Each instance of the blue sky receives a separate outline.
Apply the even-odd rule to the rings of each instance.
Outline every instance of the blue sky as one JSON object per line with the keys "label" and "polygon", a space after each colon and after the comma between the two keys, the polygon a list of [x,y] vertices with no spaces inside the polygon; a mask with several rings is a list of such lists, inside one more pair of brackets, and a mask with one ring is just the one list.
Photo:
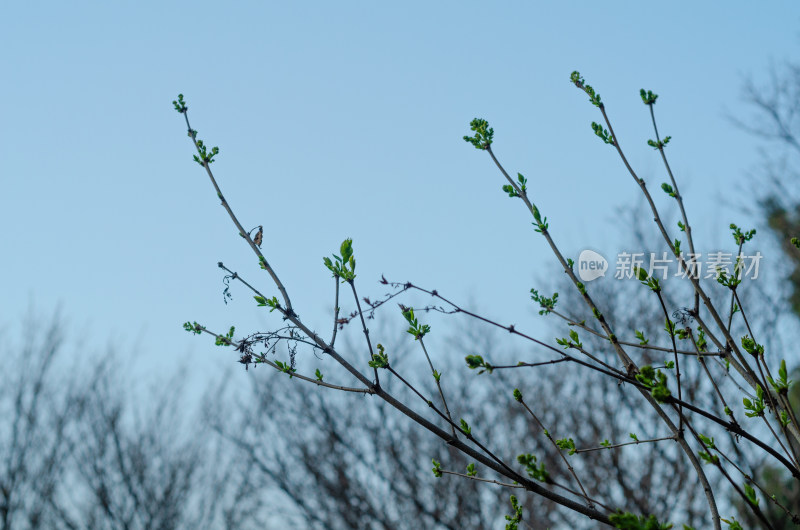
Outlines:
{"label": "blue sky", "polygon": [[127,351],[134,342],[146,372],[159,372],[187,359],[220,360],[217,351],[182,332],[181,323],[193,319],[220,330],[234,323],[243,331],[274,325],[239,287],[225,306],[219,260],[272,294],[276,294],[219,204],[206,176],[194,162],[182,120],[169,103],[181,92],[186,95],[193,127],[221,152],[213,168],[229,201],[246,227],[265,226],[264,250],[289,290],[298,312],[316,328],[328,330],[333,286],[320,258],[335,252],[344,237],[354,238],[361,295],[381,295],[377,279],[410,280],[477,306],[489,316],[541,332],[527,292],[533,285],[544,290],[557,265],[521,206],[499,191],[503,181],[487,156],[461,141],[473,116],[487,118],[496,131],[494,149],[509,171],[527,175],[535,202],[550,220],[552,233],[569,254],[587,247],[618,250],[629,241],[614,225],[614,208],[633,202],[637,192],[614,152],[592,135],[589,122],[600,119],[594,107],[567,80],[575,68],[600,92],[632,163],[657,186],[664,178],[655,152],[644,144],[652,135],[639,88],[657,91],[661,132],[674,136],[669,153],[699,235],[716,242],[731,221],[746,224],[747,218],[722,204],[731,194],[719,188],[741,188],[758,161],[757,145],[727,118],[742,111],[741,87],[745,78],[765,79],[770,66],[798,56],[800,3],[729,3],[668,2],[648,7],[639,2],[407,2],[400,4],[362,2],[122,3],[6,3],[0,27],[4,83],[0,84],[0,152],[4,203],[0,213],[4,294],[0,322],[13,326],[31,303],[44,313],[60,302],[74,330]]}

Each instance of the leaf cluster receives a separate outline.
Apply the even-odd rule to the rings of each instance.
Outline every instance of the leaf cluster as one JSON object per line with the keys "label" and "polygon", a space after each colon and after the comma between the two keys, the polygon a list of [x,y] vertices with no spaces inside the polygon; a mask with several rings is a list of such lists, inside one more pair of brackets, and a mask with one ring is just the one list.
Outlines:
{"label": "leaf cluster", "polygon": [[486,372],[491,374],[494,368],[491,364],[487,362],[479,355],[469,355],[465,357],[468,368],[473,369],[480,369],[478,373],[479,374]]}
{"label": "leaf cluster", "polygon": [[647,140],[647,144],[657,150],[662,150],[668,144],[671,139],[671,136],[666,136],[663,140],[657,141],[650,139]]}
{"label": "leaf cluster", "polygon": [[197,335],[201,334],[204,328],[204,327],[196,322],[191,322],[191,323],[187,321],[183,324],[183,328],[188,332]]}
{"label": "leaf cluster", "polygon": [[254,298],[258,304],[258,307],[270,307],[270,312],[271,312],[280,307],[279,301],[278,301],[277,297],[273,296],[272,298],[268,299],[258,295],[255,295]]}
{"label": "leaf cluster", "polygon": [[565,338],[556,338],[556,342],[560,345],[564,346],[566,350],[573,347],[579,349],[583,348],[583,344],[580,342],[578,333],[574,330],[570,330],[569,335],[569,339]]}
{"label": "leaf cluster", "polygon": [[650,276],[646,270],[640,267],[636,266],[634,269],[634,273],[638,280],[644,285],[650,288],[652,291],[657,293],[661,291],[661,288],[659,280]]}
{"label": "leaf cluster", "polygon": [[[507,193],[508,193],[509,197],[519,197],[520,194],[515,187],[510,184],[506,184],[502,186],[502,190]],[[518,186],[524,195],[527,190],[527,179],[520,173],[518,173]]]}
{"label": "leaf cluster", "polygon": [[518,525],[522,520],[523,516],[523,512],[522,507],[517,500],[516,496],[512,495],[510,497],[510,501],[515,513],[512,515],[506,515],[505,518],[508,522],[505,528],[507,530],[518,530]]}
{"label": "leaf cluster", "polygon": [[779,377],[777,381],[770,377],[768,379],[775,392],[782,395],[786,395],[790,386],[792,385],[793,381],[788,379],[788,375],[785,360],[781,360],[780,367],[778,371]]}
{"label": "leaf cluster", "polygon": [[[193,155],[193,160],[202,166],[205,166],[214,162],[214,158],[219,152],[219,148],[215,146],[209,152],[207,147],[202,140],[196,140],[196,146],[201,156]],[[196,130],[192,132],[196,135]]]}
{"label": "leaf cluster", "polygon": [[402,308],[402,313],[409,325],[407,332],[415,337],[415,341],[423,338],[426,334],[430,332],[430,325],[421,325],[416,317],[415,317],[413,308]]}
{"label": "leaf cluster", "polygon": [[598,136],[605,143],[611,145],[615,145],[615,140],[613,136],[604,128],[599,124],[595,122],[592,122],[591,127],[597,137]]}
{"label": "leaf cluster", "polygon": [[323,261],[326,267],[333,273],[334,277],[338,277],[345,281],[352,282],[356,276],[354,272],[355,266],[355,259],[353,254],[352,239],[350,238],[344,240],[340,246],[340,256],[333,254],[333,260],[324,256]]}
{"label": "leaf cluster", "polygon": [[658,97],[658,95],[649,90],[645,91],[645,89],[640,89],[640,95],[642,99],[644,104],[651,106],[655,104]]}
{"label": "leaf cluster", "polygon": [[521,465],[525,466],[527,474],[533,479],[542,482],[546,483],[550,481],[550,477],[543,462],[537,465],[537,456],[530,454],[522,454],[517,456],[517,460]]}
{"label": "leaf cluster", "polygon": [[763,416],[766,408],[764,397],[764,389],[759,384],[756,388],[756,398],[752,400],[746,397],[743,398],[743,404],[746,411],[745,414],[748,417],[758,417]]}
{"label": "leaf cluster", "polygon": [[547,221],[547,217],[542,218],[539,210],[535,204],[532,204],[531,211],[535,220],[533,224],[538,227],[534,230],[537,232],[542,233],[546,232],[549,227]]}
{"label": "leaf cluster", "polygon": [[224,335],[217,336],[215,341],[215,345],[220,346],[229,346],[233,344],[233,336],[235,331],[235,327],[231,326],[228,332]]}
{"label": "leaf cluster", "polygon": [[485,150],[489,149],[492,142],[494,133],[493,128],[490,128],[488,122],[483,119],[475,118],[470,123],[470,129],[475,132],[474,136],[464,136],[463,139],[467,142],[473,145],[476,149]]}
{"label": "leaf cluster", "polygon": [[667,386],[667,378],[665,374],[659,370],[654,369],[651,365],[645,365],[640,369],[640,373],[635,376],[637,380],[650,390],[651,394],[655,400],[661,403],[665,402],[671,395],[671,393]]}
{"label": "leaf cluster", "polygon": [[539,294],[538,290],[532,288],[530,291],[531,295],[531,299],[539,304],[541,308],[538,315],[544,315],[548,314],[554,310],[557,303],[559,294],[555,292],[552,297],[549,298]]}
{"label": "leaf cluster", "polygon": [[385,353],[385,348],[381,343],[377,344],[378,353],[372,355],[372,360],[369,361],[369,366],[373,368],[389,368],[389,363],[388,354]]}
{"label": "leaf cluster", "polygon": [[756,229],[752,229],[748,231],[742,231],[740,227],[733,223],[731,223],[730,228],[732,231],[732,235],[736,244],[743,244],[743,243],[751,240],[756,234]]}
{"label": "leaf cluster", "polygon": [[573,438],[565,438],[563,439],[554,440],[559,449],[565,450],[569,450],[569,455],[574,455],[577,451]]}

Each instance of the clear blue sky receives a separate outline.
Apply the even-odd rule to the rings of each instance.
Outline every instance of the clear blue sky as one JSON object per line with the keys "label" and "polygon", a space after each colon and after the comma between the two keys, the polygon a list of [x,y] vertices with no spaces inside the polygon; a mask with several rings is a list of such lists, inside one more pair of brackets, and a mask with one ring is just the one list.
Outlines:
{"label": "clear blue sky", "polygon": [[503,182],[488,158],[461,141],[473,116],[488,118],[495,129],[495,150],[510,171],[526,174],[536,200],[565,250],[617,248],[628,241],[613,228],[612,211],[637,196],[615,153],[593,136],[588,124],[600,117],[584,96],[568,83],[569,72],[577,68],[601,94],[631,161],[657,185],[663,179],[656,155],[644,142],[652,136],[639,88],[657,91],[662,132],[673,136],[670,154],[700,235],[719,233],[738,216],[721,208],[714,188],[741,185],[758,159],[756,146],[725,117],[738,111],[744,78],[764,79],[770,65],[798,56],[800,3],[604,2],[462,2],[212,2],[85,2],[5,3],[0,28],[2,80],[0,87],[0,171],[3,193],[0,270],[5,281],[0,323],[13,325],[32,301],[43,312],[60,302],[73,325],[96,341],[125,345],[138,340],[143,365],[155,371],[174,366],[187,351],[203,360],[220,359],[218,351],[181,331],[181,322],[194,319],[220,330],[235,322],[242,331],[271,325],[244,290],[236,287],[232,304],[224,305],[219,260],[276,295],[217,201],[207,177],[194,162],[182,120],[169,103],[181,92],[187,96],[192,123],[205,141],[222,149],[213,168],[228,199],[247,227],[265,225],[265,251],[291,293],[297,310],[318,329],[328,330],[333,286],[320,258],[335,251],[346,236],[354,239],[362,295],[382,294],[377,279],[413,280],[459,300],[475,300],[488,316],[538,330],[527,291],[534,285],[546,290],[547,272],[556,270],[553,258],[533,229],[523,208],[499,191]]}

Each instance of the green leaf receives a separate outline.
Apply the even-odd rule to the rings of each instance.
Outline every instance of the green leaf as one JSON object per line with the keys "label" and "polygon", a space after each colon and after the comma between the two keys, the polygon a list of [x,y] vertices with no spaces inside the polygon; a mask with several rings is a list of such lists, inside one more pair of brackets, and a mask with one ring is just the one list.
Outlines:
{"label": "green leaf", "polygon": [[779,377],[777,381],[773,380],[770,376],[768,380],[773,387],[776,392],[780,394],[787,394],[789,388],[794,381],[789,380],[785,360],[782,360],[778,372]]}
{"label": "green leaf", "polygon": [[756,390],[757,395],[755,400],[751,400],[747,398],[743,398],[743,404],[746,411],[745,415],[750,418],[763,416],[766,405],[763,398],[764,396],[764,389],[759,385],[757,385]]}
{"label": "green leaf", "polygon": [[514,187],[508,184],[506,184],[502,186],[502,190],[507,193],[510,197],[517,197],[519,196],[518,192],[514,189]]}
{"label": "green leaf", "polygon": [[475,469],[475,465],[474,463],[470,463],[467,467],[467,476],[475,476],[477,475],[477,471]]}
{"label": "green leaf", "polygon": [[715,447],[714,441],[713,437],[710,438],[702,434],[698,433],[698,436],[706,447],[709,449],[714,449]]}
{"label": "green leaf", "polygon": [[743,483],[746,499],[747,497],[748,502],[754,506],[758,506],[759,500],[753,487],[747,483]]}
{"label": "green leaf", "polygon": [[698,455],[705,464],[715,465],[719,465],[719,457],[715,455],[712,455],[704,451],[699,451]]}
{"label": "green leaf", "polygon": [[532,214],[535,220],[533,224],[538,227],[534,230],[537,232],[542,233],[546,232],[549,227],[546,217],[542,218],[541,214],[538,208],[535,204],[532,204],[531,209]]}
{"label": "green leaf", "polygon": [[472,369],[476,369],[484,366],[484,361],[481,355],[469,355],[465,357],[468,368]]}
{"label": "green leaf", "polygon": [[724,518],[719,519],[729,525],[730,530],[744,530],[740,523],[735,520],[736,519],[732,517],[730,520],[728,520]]}
{"label": "green leaf", "polygon": [[741,343],[743,347],[747,352],[755,357],[759,356],[763,356],[764,352],[764,347],[753,340],[749,335],[744,335],[741,340]]}
{"label": "green leaf", "polygon": [[432,469],[433,473],[436,478],[440,478],[442,475],[441,469],[440,468],[441,464],[439,462],[432,458],[432,462],[434,467]]}
{"label": "green leaf", "polygon": [[469,435],[471,434],[471,428],[464,419],[460,419],[460,422],[461,428],[464,433],[464,434]]}
{"label": "green leaf", "polygon": [[278,370],[289,375],[290,379],[297,370],[293,367],[292,367],[290,363],[286,363],[276,360],[275,363]]}

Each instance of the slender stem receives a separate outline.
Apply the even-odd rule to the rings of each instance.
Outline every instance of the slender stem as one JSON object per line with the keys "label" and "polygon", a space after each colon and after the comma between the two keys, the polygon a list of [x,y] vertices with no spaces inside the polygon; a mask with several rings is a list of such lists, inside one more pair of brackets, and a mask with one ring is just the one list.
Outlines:
{"label": "slender stem", "polygon": [[[374,394],[374,390],[370,388],[356,388],[328,383],[318,379],[309,377],[295,372],[291,374],[291,378],[296,378],[319,386],[353,393]],[[217,334],[205,328],[201,328],[202,331],[215,337],[232,346],[242,346],[243,341],[237,343],[220,334]],[[277,364],[269,360],[263,355],[258,355],[258,363],[267,365],[282,373],[283,371]]]}
{"label": "slender stem", "polygon": [[[367,343],[369,354],[369,359],[372,360],[374,353],[369,334],[369,329],[367,328],[363,314],[361,310],[360,302],[356,290],[354,280],[348,280],[349,285],[350,284],[360,317],[363,332]],[[375,383],[378,387],[380,384],[377,368],[373,368],[375,377]]]}
{"label": "slender stem", "polygon": [[733,416],[733,411],[728,405],[726,400],[720,389],[709,370],[695,338],[691,328],[687,327],[685,329],[693,344],[694,345],[698,355],[698,360],[704,370],[708,379],[711,383],[725,410],[730,411],[729,417],[730,415],[732,421],[738,424]]}
{"label": "slender stem", "polygon": [[457,436],[455,428],[455,424],[452,423],[452,419],[440,382],[440,374],[437,378],[437,373],[433,365],[425,345],[422,337],[420,335],[419,341],[432,373],[447,416],[451,423],[452,432],[454,437]]}
{"label": "slender stem", "polygon": [[[725,469],[717,462],[716,468],[723,474],[729,482],[740,494],[744,498],[747,503],[746,498],[743,492],[739,489],[738,484],[735,483]],[[689,424],[689,429],[695,439],[700,445],[704,449],[709,450],[704,441],[700,438],[699,433]],[[715,445],[714,448],[719,452]],[[717,519],[719,516],[717,513]]]}
{"label": "slender stem", "polygon": [[533,363],[520,362],[514,365],[504,365],[498,366],[492,365],[491,369],[494,370],[507,369],[511,369],[527,367],[534,367],[546,365],[556,364],[558,363],[571,361],[574,359],[567,357],[561,357],[563,358]]}
{"label": "slender stem", "polygon": [[[754,486],[769,500],[784,511],[791,519],[798,519],[798,515],[793,513],[777,500],[775,496],[766,491],[752,475],[747,473],[738,465],[715,445],[714,450],[744,477],[748,481]],[[725,475],[732,485],[737,486],[727,473]],[[745,498],[746,503],[750,505],[749,501]]]}
{"label": "slender stem", "polygon": [[336,339],[339,322],[338,323],[340,309],[339,304],[340,279],[338,275],[334,274],[335,290],[334,314],[333,323],[333,329],[332,336],[330,342],[330,346],[333,347]]}
{"label": "slender stem", "polygon": [[438,469],[442,474],[446,474],[460,477],[472,480],[503,486],[503,487],[524,489],[524,486],[518,484],[504,483],[496,480],[483,478],[472,475],[469,475],[443,469]]}
{"label": "slender stem", "polygon": [[535,421],[539,427],[544,433],[547,439],[549,440],[575,480],[581,491],[581,496],[586,500],[587,504],[591,509],[594,506],[592,501],[589,497],[583,485],[573,467],[564,455],[558,445],[544,426],[538,417],[523,399],[519,401],[522,405]]}
{"label": "slender stem", "polygon": [[[678,400],[682,402],[682,395],[681,376],[679,360],[677,352],[677,347],[675,337],[674,323],[670,320],[668,311],[665,304],[661,290],[659,288],[656,293],[667,322],[671,323],[670,337],[672,344],[674,355],[674,359],[676,366],[676,378],[678,394]],[[683,436],[683,410],[682,405],[679,405],[679,435]]]}

